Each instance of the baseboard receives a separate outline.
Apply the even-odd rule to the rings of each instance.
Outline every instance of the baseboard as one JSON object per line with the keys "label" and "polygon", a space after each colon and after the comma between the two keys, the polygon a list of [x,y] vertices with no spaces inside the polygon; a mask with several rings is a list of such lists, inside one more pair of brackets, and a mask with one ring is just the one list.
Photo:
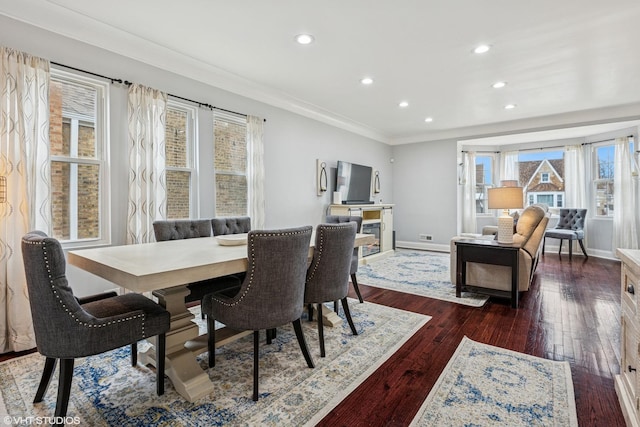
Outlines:
{"label": "baseboard", "polygon": [[440,244],[428,243],[405,241],[396,241],[396,247],[399,248],[425,250],[441,252],[450,252],[450,248],[448,244]]}
{"label": "baseboard", "polygon": [[[596,249],[586,248],[589,257],[594,257],[612,260],[617,261],[619,260],[613,252],[606,250],[600,250]],[[546,245],[545,250],[545,255],[558,254],[558,246]],[[583,257],[583,253],[579,247],[573,249],[573,255],[576,256]],[[567,245],[565,244],[561,253],[564,256],[569,256]]]}

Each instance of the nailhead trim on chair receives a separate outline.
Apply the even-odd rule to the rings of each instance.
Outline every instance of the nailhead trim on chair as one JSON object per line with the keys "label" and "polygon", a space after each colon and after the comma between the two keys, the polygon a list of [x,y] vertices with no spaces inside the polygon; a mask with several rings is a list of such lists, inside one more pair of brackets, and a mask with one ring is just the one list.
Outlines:
{"label": "nailhead trim on chair", "polygon": [[[307,279],[307,282],[313,278],[317,270],[319,264],[324,252],[325,234],[321,232],[320,236],[320,240],[319,247],[316,249],[318,253],[317,260],[314,264],[313,269]],[[328,226],[322,226],[327,230],[332,230],[343,228],[333,225]],[[315,258],[315,252],[314,254],[314,260]],[[349,222],[344,222],[347,223]]]}
{"label": "nailhead trim on chair", "polygon": [[54,284],[49,263],[48,256],[45,244],[42,242],[37,242],[39,243],[28,241],[23,239],[23,242],[32,245],[42,246],[43,256],[48,274],[52,291],[56,297],[56,298],[66,313],[72,318],[81,326],[92,328],[100,328],[114,324],[141,318],[143,319],[142,324],[142,335],[146,338],[145,328],[144,324],[145,315],[144,313],[139,315],[129,317],[96,325],[87,323],[82,321],[75,316],[64,303],[61,298]]}
{"label": "nailhead trim on chair", "polygon": [[[270,234],[265,233],[255,232],[250,235],[251,239],[248,243],[250,248],[251,254],[251,258],[253,259],[255,254],[254,253],[255,249],[254,244],[254,236],[265,237],[278,237],[295,235],[302,234],[306,233],[306,231],[297,231],[295,232],[287,232],[274,234],[268,233]],[[238,300],[232,303],[228,303],[212,296],[212,300],[214,300],[220,304],[225,306],[230,307],[234,306],[240,303],[248,293],[253,283],[255,271],[255,263],[253,263],[251,270],[249,274],[249,283],[245,290]]]}

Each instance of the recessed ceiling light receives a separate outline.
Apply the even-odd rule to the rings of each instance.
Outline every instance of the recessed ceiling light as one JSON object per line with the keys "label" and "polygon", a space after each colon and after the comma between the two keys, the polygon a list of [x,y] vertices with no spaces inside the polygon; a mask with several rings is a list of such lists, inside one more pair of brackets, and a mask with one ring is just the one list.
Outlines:
{"label": "recessed ceiling light", "polygon": [[433,118],[431,117],[427,117],[426,119],[425,117],[425,122],[429,123],[433,121]]}
{"label": "recessed ceiling light", "polygon": [[309,34],[300,34],[295,37],[296,42],[300,44],[305,45],[311,44],[314,40],[313,36]]}
{"label": "recessed ceiling light", "polygon": [[504,108],[508,110],[516,108],[516,104],[506,104]]}
{"label": "recessed ceiling light", "polygon": [[473,51],[474,53],[479,54],[485,53],[489,51],[491,47],[488,45],[478,45]]}
{"label": "recessed ceiling light", "polygon": [[405,108],[408,107],[409,103],[407,101],[403,101],[399,103],[399,107],[401,108]]}
{"label": "recessed ceiling light", "polygon": [[507,84],[507,82],[502,81],[498,81],[493,84],[492,85],[493,88],[497,89],[505,87]]}
{"label": "recessed ceiling light", "polygon": [[364,85],[369,85],[373,83],[373,79],[369,77],[365,77],[360,80],[360,82]]}

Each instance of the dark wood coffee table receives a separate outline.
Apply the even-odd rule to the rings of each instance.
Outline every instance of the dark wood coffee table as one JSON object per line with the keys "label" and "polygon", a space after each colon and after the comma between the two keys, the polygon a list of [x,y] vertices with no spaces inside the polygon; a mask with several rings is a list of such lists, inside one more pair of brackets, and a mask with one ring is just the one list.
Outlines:
{"label": "dark wood coffee table", "polygon": [[[461,297],[461,293],[464,291],[484,294],[506,298],[510,298],[512,308],[517,308],[519,295],[518,286],[518,272],[519,254],[520,244],[508,244],[500,243],[495,240],[462,239],[455,242],[457,248],[456,285],[456,297]],[[466,262],[474,262],[486,264],[509,266],[512,272],[512,282],[510,291],[505,291],[469,285],[466,284]]]}

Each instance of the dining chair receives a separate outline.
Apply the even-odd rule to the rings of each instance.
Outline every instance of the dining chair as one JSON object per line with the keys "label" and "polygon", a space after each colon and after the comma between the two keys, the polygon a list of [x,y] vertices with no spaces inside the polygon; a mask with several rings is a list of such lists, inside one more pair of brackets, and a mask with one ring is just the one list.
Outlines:
{"label": "dining chair", "polygon": [[542,252],[544,254],[546,242],[546,238],[554,238],[560,240],[559,249],[559,254],[561,253],[563,240],[569,240],[569,259],[572,260],[573,240],[577,240],[585,257],[588,258],[583,242],[584,236],[584,225],[587,213],[587,209],[577,209],[561,208],[559,211],[559,219],[555,228],[550,229],[545,232],[544,236]]}
{"label": "dining chair", "polygon": [[356,225],[354,221],[338,224],[319,224],[316,229],[316,239],[312,262],[307,271],[304,300],[311,314],[311,304],[317,304],[318,331],[320,346],[321,357],[325,357],[324,332],[322,314],[322,303],[340,300],[348,322],[353,334],[358,335],[351,316],[347,299],[349,283],[349,275],[356,232]]}
{"label": "dining chair", "polygon": [[300,319],[303,311],[305,281],[312,229],[311,225],[296,228],[262,231],[252,231],[248,232],[247,249],[248,267],[246,276],[238,293],[233,297],[216,294],[209,294],[202,300],[202,308],[207,317],[208,343],[208,360],[210,368],[215,366],[215,320],[233,329],[253,331],[254,350],[253,391],[253,400],[258,401],[259,353],[259,331],[273,329],[291,322],[293,326],[301,350],[309,368],[313,368],[314,364],[305,341]]}
{"label": "dining chair", "polygon": [[[363,298],[360,292],[356,275],[359,263],[359,247],[353,248],[353,253],[350,266],[350,276],[352,285],[360,303],[364,302]],[[328,223],[334,223],[355,222],[357,225],[356,232],[360,234],[362,227],[362,216],[333,215],[327,215],[325,222]],[[334,305],[334,311],[337,311],[337,301]]]}
{"label": "dining chair", "polygon": [[[179,219],[175,220],[160,220],[154,221],[153,225],[155,237],[158,242],[163,241],[196,238],[211,237],[212,232],[211,221],[208,219]],[[238,290],[242,280],[235,274],[226,276],[208,279],[188,284],[187,287],[191,293],[185,297],[185,302],[190,302],[201,301],[204,296],[209,293],[216,292],[232,294]]]}
{"label": "dining chair", "polygon": [[117,296],[113,293],[76,299],[66,277],[66,263],[64,253],[58,240],[48,237],[42,231],[33,231],[23,236],[21,246],[36,343],[38,352],[46,357],[43,373],[33,403],[42,402],[57,363],[60,359],[59,380],[55,416],[63,419],[66,415],[70,394],[75,358],[96,355],[131,344],[132,366],[137,365],[137,341],[156,336],[156,393],[161,396],[164,392],[165,334],[170,328],[170,313],[159,305],[143,295],[134,293]]}
{"label": "dining chair", "polygon": [[211,219],[211,224],[214,236],[245,233],[251,232],[251,217],[241,216],[239,217],[217,217]]}

